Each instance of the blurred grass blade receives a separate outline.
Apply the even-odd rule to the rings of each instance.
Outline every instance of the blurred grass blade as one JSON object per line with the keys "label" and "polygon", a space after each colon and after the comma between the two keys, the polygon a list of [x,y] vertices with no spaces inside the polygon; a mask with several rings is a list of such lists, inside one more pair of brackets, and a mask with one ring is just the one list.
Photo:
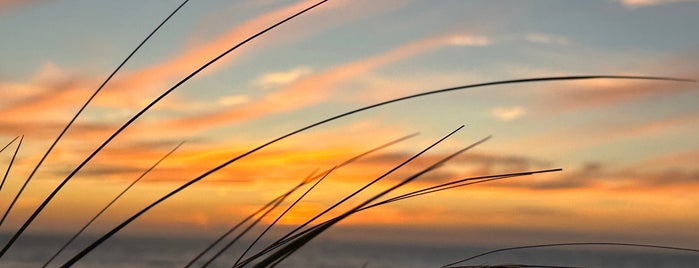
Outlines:
{"label": "blurred grass blade", "polygon": [[17,136],[6,145],[1,149],[0,148],[0,153],[4,151],[7,148],[15,141],[21,136]]}
{"label": "blurred grass blade", "polygon": [[276,200],[272,206],[265,211],[265,212],[249,225],[240,233],[232,240],[223,247],[217,252],[208,260],[201,267],[207,267],[217,258],[222,254],[229,248],[234,244],[261,221],[266,216],[280,205],[288,196],[296,190],[308,180],[306,177],[299,185]]}
{"label": "blurred grass blade", "polygon": [[556,169],[551,169],[523,172],[493,175],[474,177],[453,181],[430,187],[419,190],[401,195],[367,206],[367,208],[379,205],[382,203],[389,203],[426,194],[442,191],[454,188],[466,186],[474,184],[516,177],[533,175],[537,174],[562,171],[561,167]]}
{"label": "blurred grass blade", "polygon": [[458,264],[465,262],[488,255],[501,252],[529,249],[538,248],[555,247],[578,246],[609,246],[632,247],[644,248],[659,249],[675,251],[681,251],[695,253],[699,253],[699,249],[677,247],[649,244],[627,243],[603,242],[575,242],[573,243],[562,243],[542,244],[522,246],[502,248],[478,254],[452,263],[442,266],[442,268],[453,267]]}
{"label": "blurred grass blade", "polygon": [[[542,173],[562,171],[560,169],[549,169],[536,171],[515,173],[492,175],[486,176],[472,177],[450,182],[408,193],[363,207],[356,212],[358,212],[379,206],[389,204],[398,201],[448,189],[489,182],[491,181],[517,177]],[[277,241],[276,243],[242,262],[244,264],[250,263],[254,259],[258,258],[287,243],[333,220],[333,218],[315,226],[293,235],[281,241]]]}
{"label": "blurred grass blade", "polygon": [[[647,80],[659,80],[683,82],[695,82],[694,80],[675,78],[643,76],[625,76],[598,75],[594,76],[569,76],[547,77],[531,78],[499,81],[467,85],[442,89],[425,92],[398,98],[374,104],[333,116],[317,122],[295,130],[284,135],[280,136],[231,159],[191,180],[147,206],[105,234],[78,254],[65,265],[69,265],[73,264],[113,235],[152,208],[167,199],[213,173],[235,162],[272,144],[320,125],[357,113],[396,102],[424,96],[472,88],[508,84],[541,82],[554,81],[579,80],[600,79],[624,79]],[[165,96],[172,90],[198,72],[198,71],[189,76],[155,100],[130,120],[103,144],[98,151],[143,113]],[[311,7],[297,14],[298,15],[310,9]],[[55,195],[59,188],[49,196]],[[219,56],[222,57],[225,53]],[[315,5],[323,3],[324,1]]]}
{"label": "blurred grass blade", "polygon": [[[314,172],[305,180],[300,184],[287,192],[270,201],[264,206],[246,218],[222,235],[201,252],[184,267],[190,267],[207,252],[212,249],[212,248],[240,226],[269,206],[271,206],[278,199],[285,195],[291,194],[294,191],[299,187],[316,180],[329,171],[328,170],[316,176],[313,176]],[[357,160],[367,155],[386,148],[393,145],[404,141],[419,135],[419,133],[413,133],[386,143],[378,146],[344,161],[336,166],[338,168],[348,165]]]}
{"label": "blurred grass blade", "polygon": [[[147,111],[170,93],[206,68],[234,50],[269,31],[274,28],[294,18],[323,3],[329,0],[324,0],[289,17],[249,37],[211,60],[191,73],[179,82],[156,98],[127,121],[109,137],[72,171],[46,198],[31,215],[28,219],[10,239],[0,252],[0,258],[9,249],[16,240],[54,197],[70,179],[104,148],[108,144],[136,120]],[[76,256],[79,260],[85,253],[81,252]],[[77,259],[69,261],[70,262],[78,261]],[[92,249],[87,249],[88,252]]]}
{"label": "blurred grass blade", "polygon": [[[17,146],[15,151],[7,168],[2,181],[0,184],[0,190],[1,190],[9,174],[17,155],[22,143],[24,136],[25,135],[22,135]],[[3,224],[10,212],[14,206],[21,192],[21,190],[14,198],[5,212],[0,220],[0,227]],[[23,185],[26,185],[26,181],[25,184]]]}
{"label": "blurred grass blade", "polygon": [[242,259],[261,238],[289,211],[299,202],[311,191],[330,174],[337,168],[337,166],[332,168],[324,174],[322,178],[318,180],[305,192],[299,197],[282,213],[252,242],[241,255],[236,261],[233,266],[237,265]]}
{"label": "blurred grass blade", "polygon": [[61,253],[78,237],[99,217],[108,209],[139,181],[154,169],[164,160],[172,154],[186,142],[182,141],[157,161],[151,167],[146,170],[136,179],[129,185],[124,189],[90,220],[75,234],[41,267],[46,267]]}
{"label": "blurred grass blade", "polygon": [[[363,202],[354,208],[348,211],[328,222],[291,242],[276,252],[275,252],[253,267],[265,267],[272,266],[276,263],[297,250],[318,235],[336,223],[342,220],[355,212],[362,207],[370,203],[388,193],[408,183],[422,175],[440,166],[457,155],[464,152],[469,149],[474,147],[490,138],[490,136],[442,159],[431,166],[416,174],[387,189]],[[456,129],[410,158],[380,177],[384,177],[418,157],[448,138],[465,126],[462,125]]]}
{"label": "blurred grass blade", "polygon": [[[46,159],[53,149],[80,115],[92,101],[95,97],[116,74],[149,39],[173,16],[190,0],[185,0],[172,12],[149,34],[141,42],[118,66],[93,93],[77,112],[52,143],[34,168],[23,186],[19,191],[18,196],[22,193],[26,186]],[[11,247],[14,242],[28,226],[48,202],[56,193],[52,193],[46,201],[40,205],[36,212],[30,216],[30,217],[26,222],[10,239],[0,252],[0,258],[4,255],[7,250]],[[58,186],[60,188],[65,182]]]}
{"label": "blurred grass blade", "polygon": [[263,206],[256,211],[249,215],[226,232],[218,238],[185,265],[185,268],[190,267],[205,254],[224,239],[238,228],[257,215],[272,205],[277,203],[279,199],[289,195],[298,189],[302,186],[308,183],[308,182],[318,170],[316,169],[305,179],[300,183],[288,191],[273,199]]}
{"label": "blurred grass blade", "polygon": [[452,267],[455,268],[582,268],[584,267],[571,266],[549,265],[540,265],[520,264],[505,264],[501,265],[486,265],[468,266],[464,266]]}
{"label": "blurred grass blade", "polygon": [[[2,189],[10,172],[22,143],[24,135],[22,135],[17,146],[15,151],[10,161],[3,178],[1,183],[0,181],[0,193]],[[4,221],[5,217],[8,213],[9,209],[8,209],[0,222],[0,227]],[[3,150],[13,142],[18,138],[15,138],[9,143],[8,144]]]}

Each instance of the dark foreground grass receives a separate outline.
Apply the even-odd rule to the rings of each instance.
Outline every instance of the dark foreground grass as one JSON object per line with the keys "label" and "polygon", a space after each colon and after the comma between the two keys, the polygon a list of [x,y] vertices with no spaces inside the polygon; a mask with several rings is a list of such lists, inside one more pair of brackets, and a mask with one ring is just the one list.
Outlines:
{"label": "dark foreground grass", "polygon": [[[429,146],[352,193],[270,244],[246,258],[263,236],[291,209],[336,169],[350,164],[358,158],[414,136],[407,136],[378,147],[317,174],[313,173],[299,183],[235,225],[203,250],[188,263],[185,267],[193,267],[211,250],[239,228],[248,224],[236,237],[229,241],[203,263],[202,267],[208,266],[264,219],[270,213],[281,205],[291,194],[315,181],[303,194],[290,205],[260,233],[256,237],[239,256],[232,267],[242,267],[249,265],[256,267],[274,267],[325,231],[348,217],[365,210],[398,201],[460,187],[500,180],[543,173],[561,171],[561,169],[550,169],[474,177],[447,182],[408,193],[387,198],[385,196],[426,174],[439,168],[458,155],[487,141],[489,136],[457,151],[422,170],[407,177],[398,183],[369,198],[361,201],[355,206],[326,221],[313,225],[315,221],[349,200],[356,197],[360,193],[419,157],[461,129],[461,126]],[[93,250],[154,207],[197,182],[235,162],[280,141],[327,123],[365,111],[398,102],[438,94],[475,88],[512,84],[555,82],[601,79],[650,80],[674,82],[695,82],[688,79],[651,76],[594,75],[581,75],[577,76],[557,76],[502,80],[473,84],[469,84],[427,91],[416,94],[388,100],[341,113],[291,131],[268,141],[228,160],[192,179],[153,202],[105,233],[69,259],[61,267],[68,267],[74,265]],[[0,264],[5,253],[9,250],[36,218],[70,180],[112,141],[145,113],[175,90],[210,66],[242,46],[305,13],[327,2],[326,0],[309,6],[287,17],[234,45],[195,70],[155,98],[120,127],[106,139],[75,168],[60,183],[41,203],[23,224],[14,233],[0,251]],[[121,63],[93,93],[75,114],[34,167],[0,221],[0,225],[10,213],[13,206],[31,180],[66,132],[95,97],[150,38],[189,1],[184,1],[163,20]],[[497,252],[547,246],[589,245],[608,246],[648,247],[699,253],[699,250],[666,246],[616,243],[566,243],[508,248],[485,253],[450,264],[443,267],[475,267],[473,266],[452,266],[478,257]],[[98,217],[111,206],[129,189],[181,145],[181,143],[159,160],[125,189],[62,246],[44,265],[45,268]],[[18,135],[19,142],[0,185],[0,191],[7,178],[23,139]],[[542,266],[523,264],[509,264],[489,267],[569,267],[567,266]],[[14,143],[18,138],[14,138],[1,149],[0,153]]]}

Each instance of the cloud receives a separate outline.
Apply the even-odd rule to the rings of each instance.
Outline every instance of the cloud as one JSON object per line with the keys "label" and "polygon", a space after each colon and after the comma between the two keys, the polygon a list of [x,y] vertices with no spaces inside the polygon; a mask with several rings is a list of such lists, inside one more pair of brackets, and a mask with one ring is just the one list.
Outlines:
{"label": "cloud", "polygon": [[309,74],[313,73],[313,69],[307,66],[299,66],[287,71],[266,73],[255,79],[255,84],[263,88],[267,88],[281,86],[290,84]]}
{"label": "cloud", "polygon": [[36,3],[38,2],[42,2],[43,1],[35,0],[0,0],[0,13],[4,11],[6,11],[12,8],[17,8],[15,7],[23,6]]}
{"label": "cloud", "polygon": [[[235,109],[224,110],[174,121],[168,124],[176,126],[198,127],[203,128],[261,117],[266,115],[289,111],[313,105],[324,101],[328,101],[328,97],[339,84],[356,78],[383,66],[389,65],[398,61],[441,48],[454,45],[454,35],[443,35],[423,39],[407,44],[377,55],[334,67],[330,69],[302,77],[280,90],[270,93],[262,98]],[[468,35],[458,35],[462,40]]]}
{"label": "cloud", "polygon": [[247,103],[251,100],[250,99],[249,97],[245,95],[234,95],[230,96],[228,96],[220,97],[216,102],[224,106],[234,106]]}
{"label": "cloud", "polygon": [[675,3],[686,2],[699,2],[698,0],[620,0],[621,3],[626,6],[631,7],[642,7],[656,5]]}
{"label": "cloud", "polygon": [[553,35],[544,33],[530,33],[525,35],[525,39],[529,42],[534,43],[546,44],[550,44],[567,45],[569,42],[568,38],[564,36]]}
{"label": "cloud", "polygon": [[522,107],[520,106],[517,106],[513,107],[501,107],[493,108],[491,111],[491,115],[502,121],[511,121],[520,118],[526,114],[526,110]]}
{"label": "cloud", "polygon": [[462,34],[458,35],[448,36],[448,44],[455,46],[486,46],[492,44],[490,38],[483,36],[477,36],[471,35]]}

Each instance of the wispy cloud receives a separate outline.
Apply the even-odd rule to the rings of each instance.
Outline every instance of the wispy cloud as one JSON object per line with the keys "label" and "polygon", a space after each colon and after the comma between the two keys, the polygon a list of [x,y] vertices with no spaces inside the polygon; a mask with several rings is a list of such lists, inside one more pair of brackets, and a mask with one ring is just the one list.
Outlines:
{"label": "wispy cloud", "polygon": [[699,2],[698,0],[620,0],[621,3],[626,6],[633,7],[640,7],[656,5],[675,3],[684,2]]}
{"label": "wispy cloud", "polygon": [[[444,35],[442,36],[430,37],[410,43],[377,55],[341,65],[300,78],[282,89],[269,94],[244,106],[174,121],[174,126],[201,127],[208,127],[242,120],[246,120],[276,113],[284,112],[309,106],[324,101],[329,101],[326,97],[330,96],[337,85],[368,73],[376,69],[414,56],[450,46],[462,46],[472,43],[480,47],[487,38],[467,35]],[[461,40],[455,44],[454,38]],[[463,40],[477,40],[467,42]]]}
{"label": "wispy cloud", "polygon": [[512,107],[497,107],[492,109],[491,111],[491,115],[502,121],[511,121],[520,118],[526,114],[526,110],[523,107],[519,106],[516,106]]}
{"label": "wispy cloud", "polygon": [[255,79],[255,84],[260,87],[264,88],[268,88],[287,85],[297,81],[301,78],[310,74],[313,73],[313,69],[307,66],[299,66],[292,69],[286,71],[274,72],[267,73],[262,75]]}
{"label": "wispy cloud", "polygon": [[555,35],[544,33],[530,33],[525,35],[525,40],[532,43],[550,44],[565,45],[569,44],[569,40],[567,37],[563,36]]}

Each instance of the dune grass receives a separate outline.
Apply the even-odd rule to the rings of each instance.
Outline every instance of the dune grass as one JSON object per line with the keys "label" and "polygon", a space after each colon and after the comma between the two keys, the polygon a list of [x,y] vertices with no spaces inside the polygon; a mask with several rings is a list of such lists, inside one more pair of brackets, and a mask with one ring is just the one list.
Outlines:
{"label": "dune grass", "polygon": [[[385,196],[430,172],[436,170],[455,157],[487,141],[491,137],[486,137],[439,160],[375,195],[362,201],[357,205],[324,222],[312,225],[318,219],[419,157],[465,127],[461,126],[373,180],[340,200],[259,251],[246,258],[255,245],[300,201],[335,170],[349,164],[366,155],[411,138],[416,134],[406,136],[377,147],[317,174],[312,173],[291,189],[275,198],[233,226],[189,262],[185,267],[192,267],[217,245],[252,219],[251,223],[204,262],[201,267],[208,266],[273,211],[280,206],[291,194],[313,182],[311,186],[293,202],[258,235],[237,258],[232,267],[243,267],[250,264],[256,267],[274,267],[325,231],[348,217],[365,210],[403,200],[464,186],[543,173],[563,171],[559,168],[473,177],[443,183],[389,198]],[[329,117],[291,131],[235,156],[194,178],[156,200],[99,237],[64,263],[62,267],[73,266],[93,250],[154,207],[197,182],[238,161],[273,144],[316,127],[365,111],[402,101],[455,91],[500,85],[602,79],[647,80],[685,82],[696,82],[690,79],[652,76],[600,75],[581,75],[577,76],[557,76],[502,80],[443,88],[383,101]],[[129,119],[105,140],[62,180],[60,184],[47,196],[29,217],[14,233],[0,251],[0,264],[4,255],[66,184],[112,141],[144,114],[178,88],[216,62],[259,37],[329,1],[324,0],[309,6],[287,17],[232,46],[196,69],[150,102]],[[186,0],[165,18],[118,66],[82,105],[45,152],[19,190],[0,221],[1,226],[26,187],[67,131],[95,97],[150,38],[186,4]],[[603,242],[534,245],[500,249],[480,254],[442,267],[476,267],[472,266],[453,266],[479,257],[499,252],[540,247],[583,246],[619,246],[655,248],[699,253],[694,249],[656,245]],[[56,252],[43,266],[47,267],[59,255],[101,215],[135,184],[180,147],[180,143],[139,176],[91,219]],[[0,185],[1,191],[25,136],[17,136],[1,149],[0,153],[20,139]],[[570,267],[566,266],[542,266],[522,264],[507,264],[496,266],[477,266],[482,267]]]}

